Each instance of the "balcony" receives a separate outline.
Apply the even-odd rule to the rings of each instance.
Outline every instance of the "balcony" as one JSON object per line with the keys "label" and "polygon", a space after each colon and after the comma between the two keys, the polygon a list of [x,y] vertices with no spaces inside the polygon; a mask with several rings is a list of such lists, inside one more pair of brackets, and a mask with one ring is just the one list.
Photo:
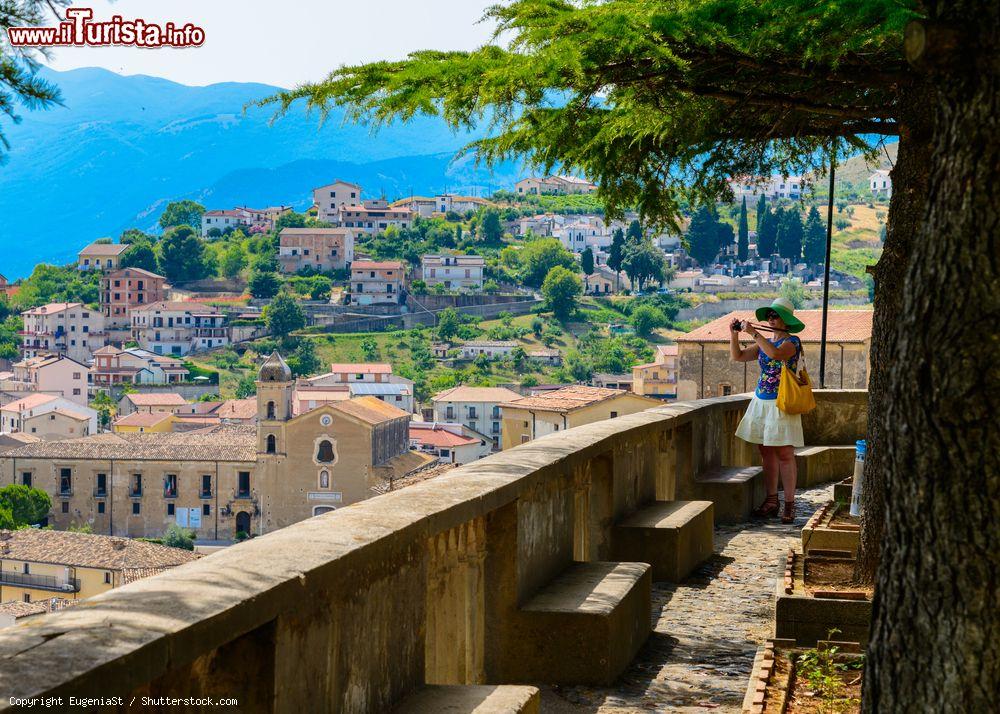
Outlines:
{"label": "balcony", "polygon": [[67,593],[80,591],[80,580],[75,578],[68,579],[51,576],[16,573],[4,571],[0,571],[0,585],[27,587]]}
{"label": "balcony", "polygon": [[[677,403],[560,432],[453,470],[448,474],[290,526],[193,562],[88,599],[89,604],[1,630],[0,711],[12,711],[8,697],[33,697],[101,692],[111,680],[125,695],[233,697],[233,681],[240,682],[240,699],[259,711],[386,712],[423,690],[425,683],[467,686],[546,682],[590,687],[603,698],[669,688],[669,677],[659,678],[665,660],[705,656],[659,630],[640,651],[649,631],[651,613],[675,626],[692,617],[672,601],[674,589],[658,585],[651,599],[649,565],[619,540],[624,520],[646,508],[679,505],[675,499],[700,498],[714,508],[717,520],[737,499],[707,495],[724,484],[712,477],[721,469],[752,471],[756,453],[733,434],[749,398],[743,395]],[[818,408],[802,419],[808,445],[849,445],[864,432],[867,419],[865,391],[817,391]],[[742,698],[747,679],[729,674],[700,681],[698,697],[708,699],[713,689],[730,682]],[[602,589],[585,592],[586,611],[570,596],[580,590],[579,574],[601,578]],[[590,637],[587,647],[565,647],[566,629]],[[757,479],[738,484],[740,495],[756,498]],[[615,675],[638,653],[642,661],[621,681]],[[612,618],[592,616],[618,604],[629,605]],[[695,579],[713,578],[714,560]],[[552,607],[551,593],[561,594],[562,611]],[[413,711],[442,711],[444,706],[426,706]]]}

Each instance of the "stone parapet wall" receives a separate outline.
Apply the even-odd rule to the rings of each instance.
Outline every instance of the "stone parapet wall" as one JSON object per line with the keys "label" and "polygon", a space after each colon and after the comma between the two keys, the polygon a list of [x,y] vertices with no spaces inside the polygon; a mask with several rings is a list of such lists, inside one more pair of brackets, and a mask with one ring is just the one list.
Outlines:
{"label": "stone parapet wall", "polygon": [[[510,684],[512,667],[506,653],[524,648],[517,612],[535,593],[575,561],[607,560],[614,523],[652,500],[669,500],[689,482],[712,468],[750,464],[754,452],[732,435],[749,397],[735,396],[674,404],[553,434],[451,471],[440,477],[296,524],[153,577],[101,594],[77,607],[0,631],[0,712],[16,710],[8,697],[69,696],[162,696],[237,697],[241,711],[385,712],[424,684]],[[806,443],[822,443],[865,434],[865,392],[818,392],[821,415],[805,421]]]}

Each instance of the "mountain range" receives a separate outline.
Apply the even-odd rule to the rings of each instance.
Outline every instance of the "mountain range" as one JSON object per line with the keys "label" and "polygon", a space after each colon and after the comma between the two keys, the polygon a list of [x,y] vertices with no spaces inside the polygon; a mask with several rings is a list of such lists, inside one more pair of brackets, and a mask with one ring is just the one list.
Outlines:
{"label": "mountain range", "polygon": [[490,190],[511,185],[518,179],[519,168],[511,162],[488,170],[467,159],[454,160],[455,152],[478,135],[454,132],[439,119],[428,116],[386,127],[375,134],[366,126],[344,122],[336,111],[324,122],[297,106],[285,117],[272,122],[273,109],[243,109],[247,102],[279,92],[279,87],[249,83],[222,83],[197,88],[146,75],[123,76],[103,69],[88,68],[62,72],[42,68],[42,75],[61,89],[63,105],[43,111],[23,111],[21,124],[4,123],[3,128],[11,147],[0,174],[0,272],[10,279],[27,275],[37,262],[68,263],[80,248],[96,238],[118,235],[129,226],[152,231],[166,202],[187,197],[212,208],[285,204],[304,210],[311,204],[311,188],[339,178],[362,184],[366,197],[397,197],[450,190],[483,195]]}

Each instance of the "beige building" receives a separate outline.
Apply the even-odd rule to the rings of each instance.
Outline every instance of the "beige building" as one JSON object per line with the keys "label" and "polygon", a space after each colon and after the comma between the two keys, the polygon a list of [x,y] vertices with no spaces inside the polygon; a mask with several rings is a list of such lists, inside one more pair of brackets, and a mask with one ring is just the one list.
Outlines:
{"label": "beige building", "polygon": [[477,340],[465,342],[461,346],[461,359],[474,359],[481,355],[485,355],[489,360],[499,359],[503,359],[511,356],[518,343],[512,340]]}
{"label": "beige building", "polygon": [[598,186],[581,178],[570,176],[550,176],[546,177],[532,177],[521,180],[515,184],[515,191],[520,195],[533,195],[552,194],[556,195],[579,194],[587,194],[595,192]]}
{"label": "beige building", "polygon": [[101,243],[95,242],[84,248],[78,255],[78,269],[83,270],[101,270],[106,271],[119,269],[121,255],[129,248],[128,244]]}
{"label": "beige building", "polygon": [[377,304],[398,304],[402,300],[405,281],[405,264],[401,261],[375,261],[361,260],[351,264],[351,304],[361,306]]}
{"label": "beige building", "polygon": [[31,393],[8,403],[0,407],[0,431],[10,433],[21,432],[31,434],[45,440],[80,437],[97,432],[98,423],[96,410],[61,397],[40,393]]}
{"label": "beige building", "polygon": [[426,255],[421,258],[422,268],[422,279],[429,288],[440,284],[447,290],[463,290],[481,291],[484,283],[485,262],[483,257],[478,255],[440,254],[438,255]]}
{"label": "beige building", "polygon": [[161,355],[139,348],[130,348],[125,350],[109,345],[94,352],[94,363],[90,369],[90,384],[95,389],[106,389],[112,386],[122,384],[166,384],[184,382],[190,373],[181,360]]}
{"label": "beige building", "polygon": [[283,228],[279,236],[278,262],[282,273],[291,274],[307,268],[320,272],[326,272],[345,269],[354,259],[354,231],[348,228]]}
{"label": "beige building", "polygon": [[23,326],[22,354],[27,358],[52,353],[63,354],[81,363],[89,362],[93,352],[106,344],[105,324],[103,315],[97,310],[93,310],[80,303],[51,303],[22,312]]}
{"label": "beige building", "polygon": [[88,405],[88,369],[86,365],[63,355],[53,354],[46,354],[27,358],[13,365],[12,379],[3,387],[8,391],[37,392],[62,397],[83,406]]}
{"label": "beige building", "polygon": [[500,404],[503,415],[503,449],[508,449],[546,435],[590,423],[623,416],[662,405],[661,401],[619,390],[577,385],[572,385],[535,396],[523,397]]}
{"label": "beige building", "polygon": [[464,196],[449,194],[442,194],[434,197],[415,196],[393,202],[390,207],[407,209],[423,218],[427,218],[452,212],[463,214],[483,208],[496,206],[493,202],[478,197]]}
{"label": "beige building", "polygon": [[[740,311],[730,313],[677,338],[678,349],[678,399],[686,400],[754,391],[760,372],[757,362],[737,363],[730,360],[730,325],[733,319],[757,320],[750,311]],[[831,310],[828,314],[826,373],[826,387],[840,389],[866,389],[870,372],[870,350],[872,323],[872,310]],[[805,364],[814,384],[818,387],[822,316],[822,310],[798,310],[795,315],[805,324],[805,329],[796,336],[802,340]],[[746,334],[741,334],[743,347],[751,342]]]}
{"label": "beige building", "polygon": [[13,531],[0,531],[0,602],[37,602],[59,597],[71,600],[81,600],[198,559],[199,555],[187,550],[123,538],[74,532],[27,528]]}
{"label": "beige building", "polygon": [[678,369],[678,362],[679,346],[675,345],[657,345],[655,358],[652,363],[637,365],[632,368],[632,391],[640,395],[663,399],[676,399],[677,395]]}
{"label": "beige building", "polygon": [[339,219],[339,209],[344,206],[357,204],[361,202],[362,189],[360,185],[339,180],[336,180],[332,183],[313,189],[314,204],[317,209],[317,219],[323,221],[335,224]]}
{"label": "beige building", "polygon": [[376,399],[364,396],[292,416],[293,377],[285,362],[275,353],[260,367],[257,386],[258,425],[224,425],[180,433],[102,434],[81,439],[28,444],[0,453],[0,486],[18,482],[45,490],[54,500],[49,522],[58,529],[87,524],[98,534],[156,537],[174,523],[191,530],[201,539],[229,540],[241,533],[255,536],[375,495],[372,489],[390,477],[399,477],[434,462],[431,456],[409,451],[408,426],[410,415]]}
{"label": "beige building", "polygon": [[372,202],[366,201],[364,205],[346,205],[339,207],[335,223],[340,226],[354,229],[355,235],[378,235],[384,232],[389,227],[404,229],[411,226],[416,215],[407,208],[392,208],[382,202]]}
{"label": "beige building", "polygon": [[432,397],[434,421],[441,423],[461,424],[492,439],[494,451],[500,449],[502,431],[502,415],[500,404],[516,399],[521,396],[509,389],[498,387],[473,387],[462,385],[440,392]]}
{"label": "beige building", "polygon": [[182,395],[172,392],[136,392],[124,394],[119,401],[117,407],[119,416],[125,416],[135,413],[151,413],[176,414],[189,405]]}

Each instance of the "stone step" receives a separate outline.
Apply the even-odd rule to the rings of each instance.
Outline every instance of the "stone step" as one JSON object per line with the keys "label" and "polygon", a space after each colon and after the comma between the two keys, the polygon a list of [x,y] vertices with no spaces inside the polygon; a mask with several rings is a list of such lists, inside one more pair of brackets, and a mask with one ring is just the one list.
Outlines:
{"label": "stone step", "polygon": [[394,710],[394,714],[537,714],[540,710],[540,698],[538,689],[531,686],[509,685],[428,685],[408,697]]}
{"label": "stone step", "polygon": [[520,608],[520,637],[525,645],[511,663],[511,681],[536,682],[571,685],[611,685],[626,668],[651,632],[651,567],[648,563],[628,562],[590,562],[572,564]]}
{"label": "stone step", "polygon": [[748,522],[752,510],[763,501],[766,496],[762,469],[759,465],[748,467],[721,467],[705,473],[694,480],[694,499],[713,501],[715,524]]}
{"label": "stone step", "polygon": [[846,446],[818,446],[799,448],[795,450],[797,469],[797,488],[808,488],[832,481],[843,479],[853,474],[855,455],[855,445]]}
{"label": "stone step", "polygon": [[612,538],[612,557],[617,560],[644,562],[652,564],[652,577],[653,581],[680,582],[713,553],[714,510],[712,501],[671,501],[655,503],[628,516],[614,527]]}

